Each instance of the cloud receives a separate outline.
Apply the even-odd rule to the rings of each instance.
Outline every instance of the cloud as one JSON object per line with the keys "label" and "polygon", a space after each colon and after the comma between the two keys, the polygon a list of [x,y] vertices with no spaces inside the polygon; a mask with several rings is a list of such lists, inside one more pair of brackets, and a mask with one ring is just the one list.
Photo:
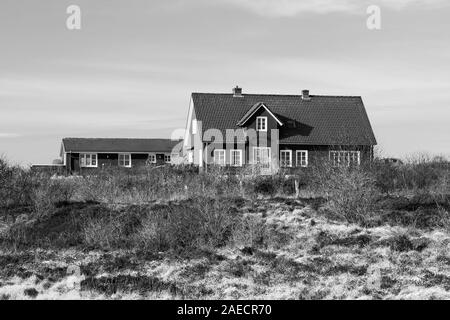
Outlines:
{"label": "cloud", "polygon": [[217,0],[222,4],[229,4],[241,7],[262,16],[273,17],[288,17],[295,16],[302,13],[314,13],[318,14],[337,13],[366,14],[366,8],[370,5],[379,5],[383,8],[387,8],[395,10],[400,10],[410,6],[431,7],[439,6],[445,4],[445,0]]}
{"label": "cloud", "polygon": [[0,139],[3,138],[14,138],[22,136],[20,134],[12,133],[4,133],[0,132]]}

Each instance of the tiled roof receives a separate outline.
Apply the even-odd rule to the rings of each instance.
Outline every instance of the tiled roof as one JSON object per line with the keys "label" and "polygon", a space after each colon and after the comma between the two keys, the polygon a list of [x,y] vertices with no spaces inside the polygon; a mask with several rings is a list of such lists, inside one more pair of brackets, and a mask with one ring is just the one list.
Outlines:
{"label": "tiled roof", "polygon": [[64,138],[62,141],[66,152],[131,152],[129,153],[136,152],[171,152],[176,145],[181,141],[177,140],[175,141],[168,139],[147,139],[125,138]]}
{"label": "tiled roof", "polygon": [[333,145],[337,144],[348,145],[377,145],[361,96],[327,96],[311,95],[309,100],[303,100],[301,95],[275,95],[253,94],[243,94],[243,97],[233,97],[233,94],[193,93],[192,96],[197,120],[202,121],[202,131],[213,128],[222,130],[225,138],[225,129],[238,129],[237,124],[252,107],[261,102],[268,107],[282,123],[295,122],[295,127],[283,126],[280,132],[280,143],[306,144],[313,145]]}

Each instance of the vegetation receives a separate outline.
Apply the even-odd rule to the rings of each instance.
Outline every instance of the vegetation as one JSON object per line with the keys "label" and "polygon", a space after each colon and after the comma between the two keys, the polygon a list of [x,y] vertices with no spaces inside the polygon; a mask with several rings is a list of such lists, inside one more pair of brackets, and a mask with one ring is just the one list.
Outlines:
{"label": "vegetation", "polygon": [[[420,157],[401,165],[387,164],[378,161],[367,167],[332,168],[327,165],[280,173],[272,176],[255,176],[248,168],[236,173],[222,168],[209,168],[208,172],[200,174],[192,167],[164,167],[135,170],[103,170],[94,176],[74,177],[60,177],[42,174],[9,165],[5,159],[0,160],[0,296],[4,298],[86,297],[98,295],[133,298],[137,295],[152,298],[262,298],[267,297],[313,299],[336,298],[449,298],[450,188],[450,164],[441,158],[432,159]],[[81,288],[72,291],[67,283],[67,270],[76,261],[81,270],[77,278]]]}

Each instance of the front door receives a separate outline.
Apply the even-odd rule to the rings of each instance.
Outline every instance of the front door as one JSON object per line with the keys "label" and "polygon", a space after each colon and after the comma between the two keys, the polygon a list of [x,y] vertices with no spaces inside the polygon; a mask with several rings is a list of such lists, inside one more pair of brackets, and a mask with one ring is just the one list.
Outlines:
{"label": "front door", "polygon": [[70,162],[70,172],[74,172],[72,171],[78,172],[80,170],[79,163],[79,159],[72,156],[71,155]]}

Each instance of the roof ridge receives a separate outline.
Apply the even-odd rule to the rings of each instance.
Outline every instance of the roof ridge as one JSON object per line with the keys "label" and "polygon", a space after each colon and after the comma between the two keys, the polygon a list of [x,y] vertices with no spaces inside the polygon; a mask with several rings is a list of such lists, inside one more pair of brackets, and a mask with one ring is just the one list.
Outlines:
{"label": "roof ridge", "polygon": [[[245,93],[241,94],[245,97],[246,96],[275,96],[296,97],[302,97],[302,95],[300,94],[289,94],[273,93],[269,94],[265,93],[258,94],[260,93]],[[360,98],[363,96],[357,95],[320,95],[314,94],[316,95],[310,95],[310,97],[328,97],[347,98]],[[192,92],[192,94],[214,95],[222,95],[233,96],[233,93],[217,93],[211,92]]]}

